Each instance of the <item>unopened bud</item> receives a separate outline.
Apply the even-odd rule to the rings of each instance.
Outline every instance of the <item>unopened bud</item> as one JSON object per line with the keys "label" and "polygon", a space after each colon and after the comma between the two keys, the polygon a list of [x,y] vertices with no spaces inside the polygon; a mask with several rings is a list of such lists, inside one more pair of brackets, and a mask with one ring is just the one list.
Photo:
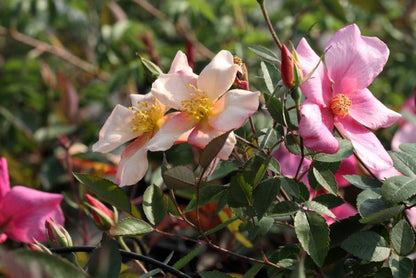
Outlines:
{"label": "unopened bud", "polygon": [[293,58],[287,47],[284,45],[282,45],[281,52],[281,77],[285,86],[289,88],[290,88],[294,87],[295,83],[294,76],[294,65]]}
{"label": "unopened bud", "polygon": [[68,247],[73,245],[71,237],[64,227],[59,224],[55,223],[52,219],[48,219],[45,223],[46,230],[48,239],[51,245],[55,247]]}
{"label": "unopened bud", "polygon": [[103,230],[107,230],[109,229],[117,222],[116,217],[117,219],[116,214],[102,203],[87,193],[85,196],[87,201],[86,204],[92,217],[95,224],[99,229]]}
{"label": "unopened bud", "polygon": [[52,253],[46,246],[39,242],[35,240],[34,243],[30,243],[26,245],[32,250],[45,253],[52,254]]}

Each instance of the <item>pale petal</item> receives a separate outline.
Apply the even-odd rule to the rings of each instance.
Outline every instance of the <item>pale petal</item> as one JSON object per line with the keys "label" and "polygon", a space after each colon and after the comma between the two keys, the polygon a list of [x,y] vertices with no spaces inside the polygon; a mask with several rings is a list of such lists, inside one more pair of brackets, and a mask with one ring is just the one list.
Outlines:
{"label": "pale petal", "polygon": [[395,134],[392,139],[391,146],[393,150],[399,151],[399,145],[403,143],[416,143],[416,122],[414,123],[407,123],[400,128]]}
{"label": "pale petal", "polygon": [[222,50],[215,56],[207,66],[203,69],[198,78],[197,83],[197,88],[207,93],[210,99],[214,100],[218,98],[224,94],[231,86],[234,82],[239,66],[235,65],[234,62],[233,55],[228,51]]}
{"label": "pale petal", "polygon": [[225,133],[224,131],[221,131],[214,128],[205,123],[199,123],[201,124],[197,124],[191,133],[188,138],[188,143],[201,149],[204,149],[209,142],[215,138]]}
{"label": "pale petal", "polygon": [[161,128],[150,140],[146,147],[149,151],[164,151],[170,148],[183,134],[187,132],[194,127],[195,124],[192,119],[185,114],[187,113],[182,112],[170,118],[166,122]]}
{"label": "pale petal", "polygon": [[414,227],[412,228],[416,229],[416,207],[412,207],[407,209],[406,208],[406,213],[408,217],[410,224]]}
{"label": "pale petal", "polygon": [[400,114],[389,109],[387,107],[374,97],[372,93],[367,89],[363,89],[363,90],[356,92],[351,93],[347,95],[352,103],[350,107],[349,115],[353,118],[358,122],[372,129],[384,128],[389,126],[401,118]]}
{"label": "pale petal", "polygon": [[216,157],[223,160],[228,160],[233,150],[236,143],[236,138],[234,132],[231,132],[227,138],[226,142],[225,143],[219,152]]}
{"label": "pale petal", "polygon": [[353,146],[357,154],[363,162],[365,164],[372,170],[377,172],[390,168],[394,165],[393,164],[392,160],[383,146],[376,136],[370,131],[364,127],[360,124],[356,122],[350,117],[346,117],[337,119],[336,123],[335,123],[341,133],[351,140]]}
{"label": "pale petal", "polygon": [[299,64],[302,70],[304,78],[311,72],[315,69],[311,77],[304,82],[301,86],[302,91],[310,102],[321,105],[327,104],[332,98],[332,94],[330,90],[328,78],[324,68],[323,64],[320,59],[312,49],[306,40],[302,38],[298,45],[296,50],[299,60]]}
{"label": "pale petal", "polygon": [[182,51],[178,51],[171,65],[170,69],[168,73],[172,73],[181,71],[185,72],[190,73],[192,74],[193,72],[192,68],[189,66],[188,62],[187,57]]}
{"label": "pale petal", "polygon": [[374,173],[377,177],[379,180],[383,181],[390,177],[396,176],[400,176],[403,175],[403,174],[393,167],[392,167],[378,171],[374,171]]}
{"label": "pale petal", "polygon": [[135,184],[143,178],[148,168],[147,150],[145,146],[149,139],[149,134],[144,134],[131,143],[127,147],[123,152],[118,166],[116,177],[116,183],[122,186]]}
{"label": "pale petal", "polygon": [[121,105],[117,105],[112,112],[101,129],[99,133],[99,139],[92,147],[93,152],[109,152],[113,150],[128,141],[140,135],[140,134],[133,132],[131,128],[131,122],[133,118],[133,111]]}
{"label": "pale petal", "polygon": [[217,115],[213,116],[208,119],[210,125],[215,128],[222,131],[226,131],[234,129],[241,127],[250,116],[257,111],[259,103],[259,92],[252,92],[244,90],[235,89],[229,91],[221,98],[217,101],[216,106],[219,106],[222,111]]}
{"label": "pale petal", "polygon": [[346,27],[336,32],[326,46],[325,51],[325,60],[328,71],[328,76],[333,82],[333,88],[335,93],[340,93],[345,94],[366,88],[382,70],[389,56],[389,51],[386,45],[378,38],[361,36],[359,28],[354,24]]}
{"label": "pale petal", "polygon": [[195,89],[190,86],[191,84],[196,87],[196,81],[197,75],[180,71],[175,73],[163,74],[159,75],[159,76],[152,85],[151,93],[162,103],[167,106],[179,110],[182,104],[181,103],[182,101],[190,98]]}
{"label": "pale petal", "polygon": [[28,243],[33,242],[33,238],[39,241],[46,241],[45,230],[45,221],[52,218],[56,224],[64,225],[64,217],[60,205],[60,204],[64,197],[60,194],[48,193],[21,186],[14,186],[4,198],[1,205],[1,212],[4,219],[10,219],[6,233],[9,238],[16,241]]}
{"label": "pale petal", "polygon": [[333,126],[333,117],[331,112],[327,109],[321,109],[318,105],[305,101],[302,106],[301,109],[302,118],[299,124],[299,135],[303,138],[305,146],[311,149],[319,152],[328,153],[336,153],[339,148],[339,143],[332,134]]}
{"label": "pale petal", "polygon": [[7,162],[6,158],[0,157],[0,203],[4,196],[10,191],[9,176]]}

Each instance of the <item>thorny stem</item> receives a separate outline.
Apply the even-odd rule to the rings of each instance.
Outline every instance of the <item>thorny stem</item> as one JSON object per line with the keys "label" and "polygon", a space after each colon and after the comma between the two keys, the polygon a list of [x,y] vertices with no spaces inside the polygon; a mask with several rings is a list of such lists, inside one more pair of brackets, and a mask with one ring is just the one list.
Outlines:
{"label": "thorny stem", "polygon": [[280,50],[282,47],[282,45],[277,35],[274,30],[273,26],[271,22],[268,14],[264,4],[264,1],[258,1],[263,14],[263,16],[265,20],[271,34],[275,42],[279,48]]}
{"label": "thorny stem", "polygon": [[169,190],[170,196],[175,206],[175,207],[182,218],[187,224],[193,228],[198,231],[198,230],[197,226],[188,219],[187,218],[179,206],[176,200],[173,190]]}

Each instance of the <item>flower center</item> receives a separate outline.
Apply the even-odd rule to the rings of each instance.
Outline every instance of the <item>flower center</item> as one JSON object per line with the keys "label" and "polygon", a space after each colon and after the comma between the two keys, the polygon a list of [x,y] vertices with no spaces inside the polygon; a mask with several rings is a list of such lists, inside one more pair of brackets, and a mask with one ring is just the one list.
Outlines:
{"label": "flower center", "polygon": [[330,107],[333,113],[338,116],[344,117],[349,114],[350,107],[352,103],[351,101],[346,95],[342,94],[336,94],[332,99],[330,103]]}
{"label": "flower center", "polygon": [[193,84],[189,84],[190,87],[194,89],[194,92],[190,94],[190,98],[182,101],[181,102],[180,110],[186,112],[190,116],[196,121],[198,122],[208,117],[211,112],[212,106],[213,105],[212,101],[205,92],[196,88]]}
{"label": "flower center", "polygon": [[134,111],[134,116],[132,122],[131,128],[133,132],[141,133],[150,132],[154,131],[159,126],[158,124],[160,120],[163,116],[163,111],[157,106],[156,102],[156,98],[152,98],[152,102],[144,101],[146,102],[138,101],[137,106],[133,106],[128,108]]}

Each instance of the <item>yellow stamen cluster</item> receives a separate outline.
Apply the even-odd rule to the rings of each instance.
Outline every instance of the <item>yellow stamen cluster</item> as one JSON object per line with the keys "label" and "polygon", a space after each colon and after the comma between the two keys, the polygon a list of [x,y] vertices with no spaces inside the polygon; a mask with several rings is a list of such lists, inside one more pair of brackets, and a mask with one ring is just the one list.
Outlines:
{"label": "yellow stamen cluster", "polygon": [[134,116],[132,122],[131,128],[133,132],[142,133],[149,132],[153,132],[158,126],[158,122],[163,116],[163,112],[156,104],[156,100],[154,97],[151,102],[144,102],[138,101],[136,106],[128,107],[134,111]]}
{"label": "yellow stamen cluster", "polygon": [[212,105],[212,101],[205,92],[196,88],[193,84],[189,84],[190,87],[194,89],[194,92],[190,94],[191,98],[181,101],[181,105],[180,110],[186,112],[190,116],[196,121],[200,121],[208,117],[211,112]]}
{"label": "yellow stamen cluster", "polygon": [[351,101],[346,95],[342,94],[336,94],[332,99],[330,103],[330,107],[333,113],[338,116],[344,117],[348,115],[349,113],[350,107],[352,103]]}

